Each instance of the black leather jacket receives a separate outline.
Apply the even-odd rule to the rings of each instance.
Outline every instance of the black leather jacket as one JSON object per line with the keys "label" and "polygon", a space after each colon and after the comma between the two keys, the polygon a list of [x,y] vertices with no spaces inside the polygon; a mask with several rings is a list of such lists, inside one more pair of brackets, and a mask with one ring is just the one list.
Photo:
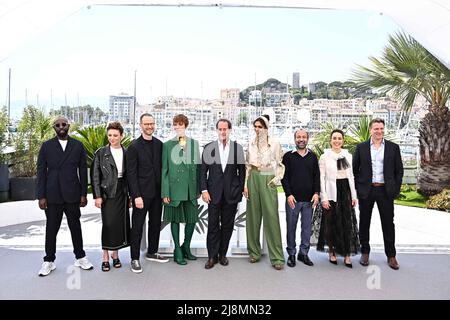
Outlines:
{"label": "black leather jacket", "polygon": [[[104,199],[115,197],[117,191],[118,173],[113,157],[110,151],[110,146],[108,145],[98,149],[95,153],[91,171],[91,182],[93,195],[94,199],[101,197]],[[126,151],[124,147],[122,147],[124,153],[123,164],[123,177],[124,181],[123,186],[124,190],[123,191],[127,193],[126,166]]]}

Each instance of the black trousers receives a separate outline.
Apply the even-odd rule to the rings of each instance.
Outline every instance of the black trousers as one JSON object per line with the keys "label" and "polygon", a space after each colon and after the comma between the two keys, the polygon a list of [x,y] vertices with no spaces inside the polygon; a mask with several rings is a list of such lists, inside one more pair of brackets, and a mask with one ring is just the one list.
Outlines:
{"label": "black trousers", "polygon": [[64,213],[66,214],[67,221],[71,234],[72,241],[74,249],[73,251],[77,260],[78,259],[85,257],[85,252],[83,249],[82,233],[80,221],[81,212],[80,211],[79,203],[65,203],[63,204],[49,204],[45,211],[47,219],[46,222],[45,250],[46,254],[43,261],[53,262],[56,258],[56,239]]}
{"label": "black trousers", "polygon": [[211,259],[220,256],[225,256],[228,250],[229,242],[232,236],[236,212],[237,210],[237,203],[231,204],[227,203],[224,199],[218,204],[208,204],[208,220],[207,243],[208,257]]}
{"label": "black trousers", "polygon": [[369,196],[365,199],[359,199],[360,219],[359,227],[361,248],[361,253],[366,254],[370,253],[369,237],[370,233],[370,227],[372,212],[375,203],[376,203],[380,214],[380,218],[382,226],[385,253],[387,257],[396,257],[395,240],[394,211],[394,200],[387,195],[384,185],[379,187],[372,187]]}
{"label": "black trousers", "polygon": [[144,207],[141,209],[136,208],[133,200],[132,222],[131,231],[131,260],[139,260],[140,256],[140,247],[145,220],[147,212],[149,213],[148,217],[148,243],[147,252],[151,254],[158,252],[161,223],[162,209],[162,202],[161,198],[147,198],[143,197]]}

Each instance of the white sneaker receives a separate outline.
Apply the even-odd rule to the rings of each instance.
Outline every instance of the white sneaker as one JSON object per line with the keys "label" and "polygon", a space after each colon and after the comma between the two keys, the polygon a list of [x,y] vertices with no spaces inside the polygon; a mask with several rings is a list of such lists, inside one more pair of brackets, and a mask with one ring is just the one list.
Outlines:
{"label": "white sneaker", "polygon": [[82,257],[84,258],[77,259],[74,264],[74,266],[79,267],[85,270],[89,270],[93,269],[93,265],[91,264],[87,258],[88,257]]}
{"label": "white sneaker", "polygon": [[39,271],[38,275],[42,277],[45,276],[46,276],[51,273],[51,271],[55,270],[56,268],[56,266],[54,262],[52,262],[45,261],[42,265],[40,270]]}

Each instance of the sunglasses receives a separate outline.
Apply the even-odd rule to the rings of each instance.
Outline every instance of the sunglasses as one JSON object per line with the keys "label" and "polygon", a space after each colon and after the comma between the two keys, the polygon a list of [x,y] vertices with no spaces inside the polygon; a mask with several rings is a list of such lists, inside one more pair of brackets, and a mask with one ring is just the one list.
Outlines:
{"label": "sunglasses", "polygon": [[66,127],[68,124],[66,123],[56,123],[55,125],[54,123],[54,127],[59,128],[61,127],[62,128]]}

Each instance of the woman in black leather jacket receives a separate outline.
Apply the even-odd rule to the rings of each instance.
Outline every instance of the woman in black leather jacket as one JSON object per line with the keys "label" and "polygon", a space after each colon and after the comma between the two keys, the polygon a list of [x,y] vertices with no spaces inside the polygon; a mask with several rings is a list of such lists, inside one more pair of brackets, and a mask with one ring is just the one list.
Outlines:
{"label": "woman in black leather jacket", "polygon": [[128,194],[126,176],[126,149],[120,144],[123,137],[123,126],[118,122],[112,122],[107,126],[108,145],[97,150],[95,154],[91,171],[91,184],[96,207],[101,208],[102,222],[102,234],[101,239],[103,252],[102,271],[109,271],[110,269],[108,250],[112,250],[113,267],[121,268],[121,263],[118,256],[118,249],[126,247],[130,245],[130,219],[128,207]]}

